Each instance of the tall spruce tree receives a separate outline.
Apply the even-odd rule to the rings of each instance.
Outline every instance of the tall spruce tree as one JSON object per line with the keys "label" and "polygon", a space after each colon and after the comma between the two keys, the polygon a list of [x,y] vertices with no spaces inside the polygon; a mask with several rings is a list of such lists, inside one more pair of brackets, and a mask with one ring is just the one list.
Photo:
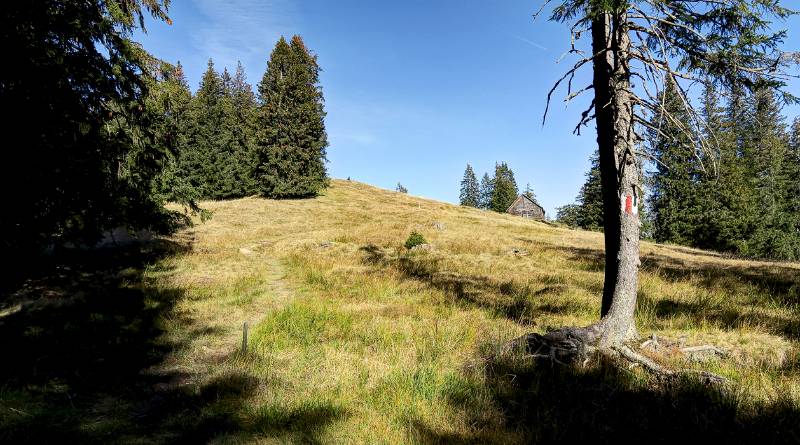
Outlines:
{"label": "tall spruce tree", "polygon": [[800,117],[796,117],[793,121],[789,130],[789,137],[785,162],[785,173],[787,189],[786,192],[786,204],[785,211],[792,216],[795,221],[795,228],[793,232],[797,237],[797,231],[800,230]]}
{"label": "tall spruce tree", "polygon": [[748,144],[752,146],[751,150],[753,161],[752,166],[754,170],[753,178],[762,214],[769,215],[776,215],[779,211],[779,204],[783,199],[782,193],[783,173],[782,166],[786,156],[788,137],[780,107],[775,97],[775,92],[770,88],[758,88],[750,97],[752,116],[748,121]]}
{"label": "tall spruce tree", "polygon": [[745,245],[745,254],[752,256],[791,260],[798,257],[800,241],[794,232],[793,216],[788,213],[786,205],[789,187],[786,167],[787,163],[788,137],[780,108],[772,88],[758,88],[751,97],[753,113],[749,123],[748,144],[751,148],[747,151],[752,157],[750,174],[758,206],[752,236]]}
{"label": "tall spruce tree", "polygon": [[747,112],[747,91],[740,85],[734,85],[729,92],[729,99],[723,116],[718,138],[719,160],[719,171],[714,196],[717,200],[716,211],[710,216],[714,221],[710,233],[716,235],[708,247],[698,243],[697,247],[707,247],[720,251],[735,253],[742,253],[746,250],[747,242],[752,236],[757,216],[757,199],[753,185],[752,168],[753,155],[748,141],[750,128]]}
{"label": "tall spruce tree", "polygon": [[236,119],[244,125],[252,128],[242,127],[241,132],[251,132],[255,123],[256,99],[252,87],[247,81],[243,66],[239,60],[230,88],[230,91],[233,98],[234,108]]}
{"label": "tall spruce tree", "polygon": [[120,225],[141,228],[160,226],[166,213],[154,186],[169,154],[170,146],[157,139],[161,117],[147,106],[146,97],[154,75],[148,68],[149,55],[132,39],[137,29],[144,31],[144,16],[150,15],[157,20],[168,21],[165,0],[89,0],[81,1],[51,0],[11,2],[4,4],[0,20],[0,34],[5,47],[4,68],[0,74],[0,100],[6,112],[0,126],[4,135],[4,147],[9,155],[0,167],[0,184],[7,193],[4,203],[6,210],[0,218],[0,252],[14,260],[3,264],[19,265],[26,256],[35,256],[43,247],[57,245],[67,241],[93,243],[106,230]]}
{"label": "tall spruce tree", "polygon": [[328,182],[325,169],[327,140],[324,123],[323,97],[319,82],[319,68],[316,57],[309,52],[300,36],[295,35],[289,44],[282,36],[271,53],[267,69],[258,87],[259,107],[257,121],[256,146],[257,162],[256,176],[259,192],[265,196],[277,198],[304,197],[314,196],[324,188]]}
{"label": "tall spruce tree", "polygon": [[705,125],[702,130],[704,139],[715,142],[716,150],[710,153],[700,153],[699,160],[702,164],[703,170],[698,178],[696,198],[697,204],[692,246],[708,249],[718,249],[722,221],[730,219],[730,214],[722,206],[723,194],[727,192],[723,187],[723,180],[728,172],[727,165],[736,158],[730,140],[723,131],[724,115],[725,109],[722,104],[716,86],[708,80],[704,85],[701,97],[701,107],[700,112]]}
{"label": "tall spruce tree", "polygon": [[171,153],[158,183],[158,190],[167,201],[187,203],[195,210],[200,210],[194,207],[194,202],[201,198],[198,192],[180,172],[179,167],[181,160],[181,156],[189,150],[189,134],[192,122],[191,107],[192,94],[182,66],[179,61],[175,66],[159,61],[157,72],[161,73],[160,77],[150,89],[148,97],[152,107],[164,116],[162,131],[163,136],[174,149]]}
{"label": "tall spruce tree", "polygon": [[603,198],[598,155],[596,152],[591,158],[591,165],[589,170],[586,174],[586,179],[578,194],[577,200],[576,225],[581,228],[588,230],[602,230],[604,224],[603,215]]}
{"label": "tall spruce tree", "polygon": [[223,167],[228,162],[224,156],[229,142],[227,114],[226,92],[223,80],[214,67],[213,60],[209,59],[206,70],[201,79],[199,88],[191,103],[191,126],[188,137],[188,143],[180,156],[179,169],[180,174],[198,193],[203,199],[218,199],[223,197]]}
{"label": "tall spruce tree", "polygon": [[484,173],[480,185],[480,203],[479,207],[482,209],[487,210],[491,208],[492,197],[494,194],[494,181],[492,177],[490,177],[488,173]]}
{"label": "tall spruce tree", "polygon": [[233,78],[227,68],[228,67],[224,67],[222,73],[220,77],[222,83],[224,94],[228,96],[232,96],[233,84]]}
{"label": "tall spruce tree", "polygon": [[247,82],[243,67],[238,61],[235,76],[223,76],[223,81],[226,85],[226,93],[224,101],[226,138],[228,145],[220,157],[223,163],[221,167],[223,178],[221,196],[228,198],[240,197],[257,193],[255,177],[256,162],[255,131],[255,114],[256,110],[255,97],[251,85]]}
{"label": "tall spruce tree", "polygon": [[479,185],[475,174],[470,164],[467,164],[461,184],[460,195],[460,204],[463,206],[476,207],[480,207],[480,194]]}
{"label": "tall spruce tree", "polygon": [[695,194],[696,177],[693,141],[697,138],[688,133],[693,130],[686,128],[685,122],[690,122],[689,112],[678,94],[674,83],[668,82],[660,100],[665,112],[656,114],[651,123],[648,135],[650,150],[655,160],[655,169],[651,177],[650,207],[654,226],[654,237],[656,241],[683,244],[690,244],[693,237],[697,204]]}
{"label": "tall spruce tree", "polygon": [[[800,238],[800,118],[795,118],[789,130],[789,138],[787,146],[787,151],[784,163],[784,173],[786,182],[785,199],[783,211],[789,220],[788,226],[786,230],[788,235],[793,237],[796,243]],[[795,249],[795,260],[800,259],[800,254]]]}
{"label": "tall spruce tree", "polygon": [[578,193],[575,204],[568,204],[557,209],[557,213],[556,220],[571,227],[578,227],[587,230],[602,230],[603,226],[603,200],[598,156],[596,152],[591,158],[591,163],[589,171],[585,175],[586,179]]}
{"label": "tall spruce tree", "polygon": [[515,201],[519,194],[518,188],[512,171],[504,161],[496,165],[494,179],[493,177],[493,187],[490,204],[490,208],[496,212],[505,213],[514,201]]}

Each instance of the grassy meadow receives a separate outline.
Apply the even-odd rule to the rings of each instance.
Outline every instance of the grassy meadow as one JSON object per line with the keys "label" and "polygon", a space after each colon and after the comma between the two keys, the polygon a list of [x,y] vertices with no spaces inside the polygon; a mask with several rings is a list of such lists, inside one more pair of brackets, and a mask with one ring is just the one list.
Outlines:
{"label": "grassy meadow", "polygon": [[[602,234],[575,230],[386,191],[355,182],[334,180],[330,188],[317,199],[276,201],[254,198],[202,204],[214,217],[135,253],[106,252],[102,259],[82,258],[71,268],[53,264],[50,273],[35,277],[8,292],[0,311],[0,334],[10,362],[0,373],[0,439],[10,442],[159,443],[548,443],[580,439],[607,442],[623,436],[656,444],[681,438],[800,443],[800,264],[745,261],[681,247],[643,243],[637,322],[641,335],[668,338],[678,346],[713,344],[729,352],[726,357],[691,363],[673,348],[650,356],[671,368],[709,370],[730,379],[723,387],[705,385],[689,373],[677,380],[658,379],[639,368],[598,358],[576,369],[531,362],[523,357],[490,358],[506,342],[525,333],[594,322],[598,317],[603,276]],[[433,247],[409,251],[402,245],[413,230],[423,234]],[[242,324],[249,325],[247,352],[241,351]]]}

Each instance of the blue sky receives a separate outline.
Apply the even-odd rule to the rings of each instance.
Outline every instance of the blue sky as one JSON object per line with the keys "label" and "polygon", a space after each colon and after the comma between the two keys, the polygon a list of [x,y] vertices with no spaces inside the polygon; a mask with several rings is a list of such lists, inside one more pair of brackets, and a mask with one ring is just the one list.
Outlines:
{"label": "blue sky", "polygon": [[[594,146],[593,126],[586,128],[583,136],[573,136],[572,131],[586,101],[577,100],[568,107],[556,99],[545,127],[541,123],[547,91],[569,65],[568,60],[556,63],[569,44],[568,28],[539,18],[535,23],[531,16],[540,6],[539,0],[452,0],[389,2],[338,0],[174,0],[169,12],[174,25],[149,22],[148,34],[137,36],[147,50],[164,60],[181,62],[194,90],[210,57],[219,68],[235,69],[237,59],[242,61],[251,84],[260,81],[270,52],[280,35],[300,34],[319,58],[327,115],[329,174],[337,178],[348,178],[391,189],[399,180],[412,194],[457,203],[460,183],[466,164],[470,162],[478,175],[493,170],[496,160],[509,162],[521,190],[529,183],[551,217],[555,207],[572,202],[584,178]],[[790,29],[787,49],[800,49],[800,35],[790,35],[793,27],[800,33],[800,18],[777,26]],[[575,83],[585,85],[588,72]]]}

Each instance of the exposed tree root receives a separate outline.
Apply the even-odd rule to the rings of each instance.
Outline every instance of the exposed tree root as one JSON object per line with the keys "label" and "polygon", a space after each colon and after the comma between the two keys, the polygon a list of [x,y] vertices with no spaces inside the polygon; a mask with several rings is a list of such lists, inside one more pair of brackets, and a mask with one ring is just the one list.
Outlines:
{"label": "exposed tree root", "polygon": [[655,374],[670,376],[674,375],[674,372],[660,365],[643,355],[636,352],[626,345],[612,347],[612,349],[624,358],[633,363],[641,365],[649,371]]}
{"label": "exposed tree root", "polygon": [[[728,381],[723,377],[706,371],[669,369],[659,364],[625,344],[602,347],[598,345],[599,328],[596,324],[585,328],[566,327],[543,335],[534,333],[527,334],[510,341],[499,351],[500,355],[517,352],[535,360],[545,360],[563,365],[586,364],[592,354],[598,353],[616,358],[621,358],[633,364],[641,366],[651,373],[660,377],[672,378],[684,374],[699,374],[703,382],[710,384],[720,384]],[[698,355],[706,356],[710,354],[723,356],[727,353],[712,345],[704,345],[677,349],[691,360],[695,360]],[[655,335],[640,345],[641,349],[648,348],[654,351],[665,347]]]}
{"label": "exposed tree root", "polygon": [[729,353],[713,345],[702,345],[698,346],[684,347],[682,342],[677,342],[664,337],[658,337],[654,334],[649,338],[640,345],[640,349],[649,349],[653,351],[672,350],[680,353],[693,361],[704,361],[710,358],[719,357],[726,357]]}

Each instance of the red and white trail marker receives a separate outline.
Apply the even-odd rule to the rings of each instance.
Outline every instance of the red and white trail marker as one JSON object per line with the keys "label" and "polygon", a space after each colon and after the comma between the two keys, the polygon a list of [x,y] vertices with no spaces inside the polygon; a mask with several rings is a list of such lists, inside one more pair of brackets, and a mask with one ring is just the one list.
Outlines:
{"label": "red and white trail marker", "polygon": [[633,195],[629,194],[625,194],[622,197],[621,195],[622,209],[625,214],[638,215],[638,195],[635,191]]}

